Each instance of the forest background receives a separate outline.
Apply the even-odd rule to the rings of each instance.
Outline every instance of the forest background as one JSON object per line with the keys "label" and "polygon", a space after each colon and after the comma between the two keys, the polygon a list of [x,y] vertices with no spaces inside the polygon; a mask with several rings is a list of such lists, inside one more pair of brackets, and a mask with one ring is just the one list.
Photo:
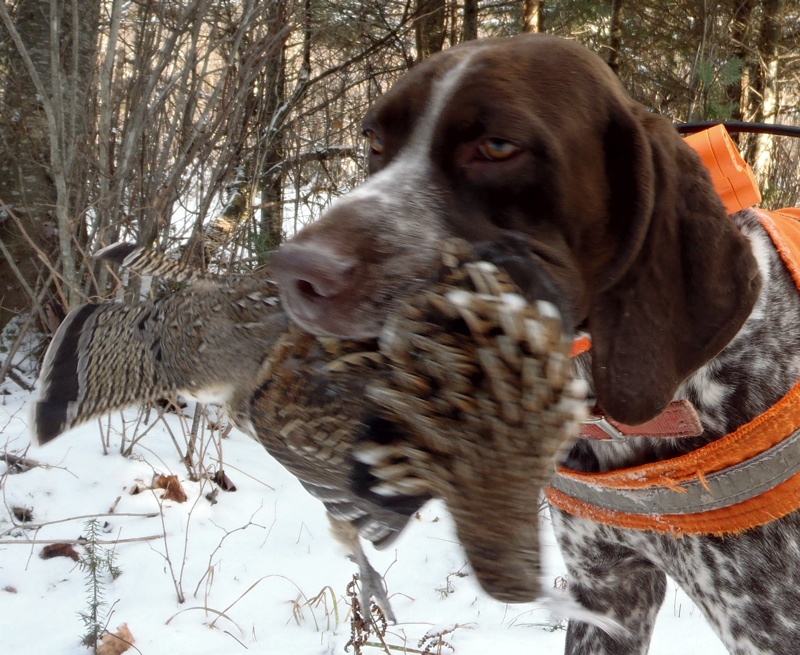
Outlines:
{"label": "forest background", "polygon": [[[115,280],[89,256],[102,246],[124,239],[152,246],[203,267],[240,272],[261,265],[286,235],[319,216],[331,200],[363,179],[365,149],[360,139],[360,120],[367,106],[417,61],[466,39],[542,31],[579,40],[603,57],[638,101],[677,122],[721,119],[800,124],[800,2],[796,0],[513,0],[392,0],[381,2],[318,0],[3,0],[0,4],[0,326],[4,350],[22,341],[29,330],[53,331],[70,307],[108,296]],[[792,205],[800,199],[800,138],[742,136],[740,145],[759,177],[768,207]],[[16,378],[11,355],[0,356],[0,379]]]}

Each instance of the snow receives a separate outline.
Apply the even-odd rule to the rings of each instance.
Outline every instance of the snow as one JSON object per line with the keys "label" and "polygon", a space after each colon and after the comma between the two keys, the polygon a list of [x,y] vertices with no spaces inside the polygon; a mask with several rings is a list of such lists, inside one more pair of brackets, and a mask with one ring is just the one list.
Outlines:
{"label": "snow", "polygon": [[[214,485],[190,480],[166,426],[183,447],[184,422],[172,413],[159,418],[127,458],[119,453],[123,424],[128,441],[138,418],[136,409],[105,422],[86,425],[26,454],[41,465],[13,475],[0,462],[0,486],[4,507],[0,514],[0,607],[2,652],[36,655],[84,655],[91,651],[79,642],[85,630],[79,613],[87,611],[86,573],[70,558],[40,559],[43,542],[75,539],[86,533],[86,517],[98,514],[106,540],[124,540],[112,547],[122,575],[104,584],[112,631],[125,622],[136,640],[135,649],[147,655],[182,653],[220,655],[237,653],[311,655],[343,653],[352,633],[346,589],[356,568],[329,534],[325,510],[256,443],[234,430],[223,442],[224,469],[238,490],[218,493],[214,505],[206,497]],[[442,502],[430,502],[386,553],[366,547],[371,562],[385,577],[399,623],[389,627],[384,640],[394,647],[408,646],[410,652],[452,653],[446,646],[437,651],[435,634],[442,633],[457,655],[563,652],[564,628],[541,603],[507,605],[487,597],[478,586],[457,543],[451,520]],[[725,650],[691,601],[671,584],[656,630],[651,655],[722,655]],[[1,452],[22,455],[29,443],[28,414],[32,397],[8,381],[0,398]],[[148,490],[155,473],[178,475],[189,500],[183,503],[160,499],[165,492]],[[542,534],[546,576],[549,584],[566,572],[545,519]],[[15,527],[10,516],[13,506],[31,510],[33,522]],[[206,438],[204,462],[212,471],[219,467],[217,451]],[[375,646],[363,646],[362,653],[372,655],[388,652]],[[101,435],[108,431],[109,452],[105,455]],[[181,587],[186,601],[179,604],[176,587]]]}

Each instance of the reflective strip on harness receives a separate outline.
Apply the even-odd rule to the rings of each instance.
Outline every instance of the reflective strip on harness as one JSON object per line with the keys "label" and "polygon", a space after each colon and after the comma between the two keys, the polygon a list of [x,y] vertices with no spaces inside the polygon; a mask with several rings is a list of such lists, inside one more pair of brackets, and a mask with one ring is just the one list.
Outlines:
{"label": "reflective strip on harness", "polygon": [[[782,398],[765,412],[733,432],[697,450],[675,458],[603,473],[583,473],[560,466],[545,493],[553,505],[573,515],[617,527],[683,534],[734,534],[778,519],[800,508],[800,382]],[[679,508],[683,503],[695,506],[687,514]]]}
{"label": "reflective strip on harness", "polygon": [[588,481],[572,477],[565,469],[553,478],[551,484],[557,490],[583,502],[590,502],[601,508],[614,511],[647,515],[680,514],[691,514],[715,510],[744,502],[771,490],[800,472],[800,429],[772,448],[742,463],[673,488],[662,486],[632,489],[622,489],[598,486]]}
{"label": "reflective strip on harness", "polygon": [[797,510],[800,505],[800,473],[760,495],[748,501],[720,509],[691,514],[635,514],[606,509],[579,501],[549,486],[546,493],[549,503],[568,513],[598,523],[620,528],[667,533],[677,536],[696,534],[722,536],[736,534],[777,520]]}

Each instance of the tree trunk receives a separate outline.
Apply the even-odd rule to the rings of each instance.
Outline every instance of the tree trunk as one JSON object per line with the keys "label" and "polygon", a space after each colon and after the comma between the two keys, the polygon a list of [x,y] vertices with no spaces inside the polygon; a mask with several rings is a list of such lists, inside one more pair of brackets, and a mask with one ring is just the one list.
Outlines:
{"label": "tree trunk", "polygon": [[[761,100],[754,111],[753,120],[757,122],[775,123],[779,107],[778,87],[779,63],[779,53],[783,30],[783,15],[785,8],[785,0],[763,0],[762,20],[757,49],[760,63],[756,70],[752,85],[754,98]],[[761,179],[763,191],[768,191],[772,164],[774,139],[766,135],[760,135],[754,140],[749,159]]]}
{"label": "tree trunk", "polygon": [[446,0],[418,0],[415,27],[416,31],[417,61],[421,61],[433,54],[442,50],[444,44],[445,34]]}
{"label": "tree trunk", "polygon": [[[22,58],[6,30],[5,41],[7,50],[3,53],[7,68],[7,77],[0,130],[3,146],[0,150],[0,199],[20,221],[12,219],[4,208],[0,220],[0,237],[8,253],[0,262],[0,327],[14,315],[31,306],[30,290],[35,288],[40,263],[36,256],[37,247],[51,257],[57,251],[57,229],[53,209],[56,203],[56,191],[49,173],[49,136],[46,116],[30,75],[26,71]],[[20,4],[15,19],[16,27],[32,61],[43,82],[49,89],[49,0],[31,0]]]}
{"label": "tree trunk", "polygon": [[732,108],[730,120],[741,121],[745,119],[746,94],[754,63],[747,44],[747,36],[751,28],[751,22],[756,0],[744,0],[735,4],[731,27],[731,38],[733,46],[732,56],[737,57],[742,63],[742,75],[740,79],[731,81],[725,88],[726,99]]}
{"label": "tree trunk", "polygon": [[544,17],[543,13],[545,0],[524,0],[522,26],[522,33],[539,33],[544,32]]}
{"label": "tree trunk", "polygon": [[[0,127],[0,198],[16,219],[4,209],[0,215],[0,239],[5,247],[0,266],[0,327],[13,315],[38,303],[30,294],[36,289],[43,258],[58,270],[61,278],[62,302],[67,308],[78,300],[77,268],[72,240],[75,228],[70,213],[74,192],[67,183],[89,120],[85,98],[93,69],[99,17],[99,0],[60,2],[53,0],[25,0],[18,4],[13,16],[3,7],[4,52],[0,53],[6,72]],[[52,84],[54,70],[58,84]]]}
{"label": "tree trunk", "polygon": [[478,38],[478,0],[464,0],[463,21],[463,41],[474,40]]}
{"label": "tree trunk", "polygon": [[613,0],[611,4],[611,14],[609,34],[609,49],[607,61],[609,66],[617,75],[619,74],[623,8],[624,0]]}
{"label": "tree trunk", "polygon": [[[278,246],[283,238],[283,179],[284,181],[282,127],[271,128],[272,121],[286,100],[286,56],[285,47],[278,47],[271,52],[264,65],[263,76],[263,85],[260,116],[265,134],[260,161],[264,163],[259,168],[260,210],[259,233],[259,250],[262,255]],[[287,27],[288,17],[283,2],[280,0],[273,2],[274,10],[269,12],[270,32],[276,40]],[[304,66],[308,65],[310,31],[305,29]]]}

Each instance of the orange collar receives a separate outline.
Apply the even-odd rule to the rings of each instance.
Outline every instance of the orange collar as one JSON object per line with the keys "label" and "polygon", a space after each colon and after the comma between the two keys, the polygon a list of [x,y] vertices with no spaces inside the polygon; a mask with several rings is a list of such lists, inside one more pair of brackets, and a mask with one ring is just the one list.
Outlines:
{"label": "orange collar", "polygon": [[[549,502],[570,514],[616,527],[682,534],[734,534],[778,519],[800,508],[800,385],[799,381],[781,400],[764,413],[732,433],[687,455],[650,464],[603,473],[588,474],[559,467],[546,493]],[[712,177],[730,212],[742,209],[741,201],[752,204],[758,191],[749,168],[741,159],[723,127],[718,125],[711,136],[703,132],[691,138],[707,148],[700,150],[704,162],[712,169]],[[760,218],[800,292],[800,207],[770,212],[760,211]],[[587,349],[590,344],[582,341],[575,349]],[[732,165],[724,167],[724,154]]]}

